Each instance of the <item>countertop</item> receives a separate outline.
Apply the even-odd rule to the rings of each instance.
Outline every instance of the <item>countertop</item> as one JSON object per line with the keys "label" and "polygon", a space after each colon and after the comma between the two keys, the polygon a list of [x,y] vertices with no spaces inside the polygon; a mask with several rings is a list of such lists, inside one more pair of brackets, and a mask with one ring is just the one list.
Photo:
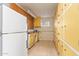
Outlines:
{"label": "countertop", "polygon": [[36,32],[40,32],[38,30],[30,29],[28,30],[28,34]]}

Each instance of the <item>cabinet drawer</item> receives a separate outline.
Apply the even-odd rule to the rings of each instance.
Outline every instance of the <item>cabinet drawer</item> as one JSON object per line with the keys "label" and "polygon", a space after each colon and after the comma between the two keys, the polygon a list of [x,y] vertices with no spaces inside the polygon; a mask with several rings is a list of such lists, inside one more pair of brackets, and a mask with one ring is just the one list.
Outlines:
{"label": "cabinet drawer", "polygon": [[41,17],[36,17],[34,21],[34,27],[37,28],[41,26]]}

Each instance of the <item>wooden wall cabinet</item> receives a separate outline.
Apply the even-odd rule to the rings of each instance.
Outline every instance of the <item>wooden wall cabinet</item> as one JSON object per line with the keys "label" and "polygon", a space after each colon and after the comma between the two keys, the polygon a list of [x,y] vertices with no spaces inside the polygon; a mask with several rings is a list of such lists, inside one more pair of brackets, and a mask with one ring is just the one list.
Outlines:
{"label": "wooden wall cabinet", "polygon": [[41,27],[41,17],[36,17],[34,20],[34,27],[37,28]]}

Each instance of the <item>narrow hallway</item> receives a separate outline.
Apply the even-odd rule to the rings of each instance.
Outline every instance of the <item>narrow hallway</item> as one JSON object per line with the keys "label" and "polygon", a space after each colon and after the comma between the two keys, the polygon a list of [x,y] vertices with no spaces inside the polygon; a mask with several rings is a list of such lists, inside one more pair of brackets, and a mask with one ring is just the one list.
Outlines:
{"label": "narrow hallway", "polygon": [[0,43],[1,41],[0,46],[1,46],[0,49],[0,55],[5,56],[28,56],[26,55],[31,56],[79,56],[79,25],[78,27],[79,23],[79,15],[78,10],[79,12],[79,4],[65,3],[5,3],[0,5]]}
{"label": "narrow hallway", "polygon": [[29,49],[28,54],[30,56],[57,56],[58,55],[54,45],[51,40],[41,40],[37,42],[33,47]]}

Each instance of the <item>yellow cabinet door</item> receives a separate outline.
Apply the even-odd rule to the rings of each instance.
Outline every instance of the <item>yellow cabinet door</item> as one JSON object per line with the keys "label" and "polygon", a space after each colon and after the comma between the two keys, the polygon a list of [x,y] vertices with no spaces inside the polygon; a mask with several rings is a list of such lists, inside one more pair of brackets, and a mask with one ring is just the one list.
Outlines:
{"label": "yellow cabinet door", "polygon": [[68,10],[63,16],[64,24],[65,28],[64,26],[65,30],[64,28],[64,33],[65,41],[66,41],[73,47],[79,51],[79,25],[78,27],[79,23],[79,12],[78,14],[79,10],[79,4],[72,4],[70,8]]}
{"label": "yellow cabinet door", "polygon": [[59,3],[58,5],[57,12],[57,17],[60,17],[63,12],[63,3]]}
{"label": "yellow cabinet door", "polygon": [[57,37],[60,39],[62,39],[63,35],[63,22],[62,18],[58,21],[57,30]]}
{"label": "yellow cabinet door", "polygon": [[55,35],[59,37],[57,38],[60,38],[61,40],[63,33],[63,18],[61,17],[59,18],[57,19],[59,20],[55,20],[55,29],[56,27],[55,31],[56,31]]}
{"label": "yellow cabinet door", "polygon": [[58,40],[56,36],[55,41],[55,46],[58,51]]}
{"label": "yellow cabinet door", "polygon": [[34,44],[38,41],[37,32],[34,32],[33,35],[33,44]]}
{"label": "yellow cabinet door", "polygon": [[31,48],[33,44],[33,34],[29,34],[28,42],[29,48]]}
{"label": "yellow cabinet door", "polygon": [[36,17],[34,20],[34,27],[37,28],[41,26],[41,17]]}
{"label": "yellow cabinet door", "polygon": [[35,41],[37,42],[39,39],[39,32],[37,32],[36,35],[35,39],[37,39]]}
{"label": "yellow cabinet door", "polygon": [[58,45],[58,52],[61,57],[63,54],[63,44],[61,40],[59,40]]}
{"label": "yellow cabinet door", "polygon": [[58,51],[59,55],[62,55],[62,51],[61,53],[62,49],[62,42],[60,41],[63,37],[63,30],[62,25],[63,27],[62,18],[59,19],[55,22],[57,22],[55,27],[55,31],[56,43],[56,47]]}
{"label": "yellow cabinet door", "polygon": [[60,56],[63,56],[63,43],[64,42],[60,41]]}
{"label": "yellow cabinet door", "polygon": [[35,33],[30,33],[28,41],[29,47],[30,48],[34,45],[35,41]]}

